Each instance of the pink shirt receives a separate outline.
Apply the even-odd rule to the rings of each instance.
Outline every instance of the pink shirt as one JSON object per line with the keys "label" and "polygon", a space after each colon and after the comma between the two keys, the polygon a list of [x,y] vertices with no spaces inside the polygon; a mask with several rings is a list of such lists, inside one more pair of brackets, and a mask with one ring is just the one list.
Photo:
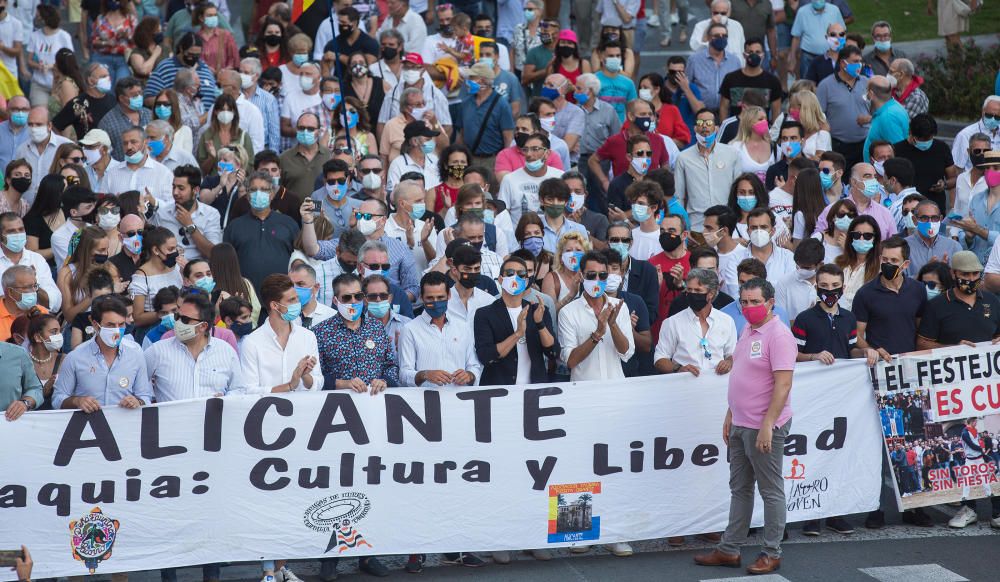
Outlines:
{"label": "pink shirt", "polygon": [[[773,371],[794,370],[797,352],[796,340],[789,329],[775,315],[771,320],[757,329],[746,326],[737,343],[733,358],[733,368],[729,375],[728,399],[733,425],[753,429],[760,429],[770,403],[774,387]],[[775,424],[780,427],[792,417],[791,404],[787,401]]]}
{"label": "pink shirt", "polygon": [[[526,161],[524,156],[516,146],[510,146],[500,151],[496,158],[495,171],[500,172],[512,172],[524,167]],[[559,155],[550,149],[546,161],[546,165],[557,169],[564,170],[562,161]]]}
{"label": "pink shirt", "polygon": [[[859,211],[859,214],[871,216],[878,223],[882,241],[897,233],[897,223],[891,212],[881,204],[873,200],[869,204],[867,208]],[[816,222],[815,232],[824,232],[829,224],[827,218],[829,213],[835,202],[823,209]]]}

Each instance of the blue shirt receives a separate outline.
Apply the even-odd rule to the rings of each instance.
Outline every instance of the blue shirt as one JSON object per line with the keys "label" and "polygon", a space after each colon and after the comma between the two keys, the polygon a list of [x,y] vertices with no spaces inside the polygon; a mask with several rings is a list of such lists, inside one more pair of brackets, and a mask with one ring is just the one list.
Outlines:
{"label": "blue shirt", "polygon": [[[748,323],[742,313],[742,308],[738,298],[719,310],[733,318],[736,326],[737,333],[741,334]],[[786,327],[790,325],[788,315],[784,308],[775,304],[773,312]]]}
{"label": "blue shirt", "polygon": [[123,340],[119,346],[117,356],[109,368],[98,344],[98,339],[94,338],[81,344],[64,358],[54,388],[52,403],[54,409],[60,409],[64,401],[70,397],[90,396],[96,399],[101,406],[111,407],[116,406],[127,396],[131,395],[147,403],[151,402],[153,398],[152,388],[148,379],[146,361],[141,348],[133,342]]}
{"label": "blue shirt", "polygon": [[[144,98],[153,98],[163,90],[167,88],[172,88],[177,71],[182,68],[187,68],[174,56],[164,60],[157,64],[148,80],[143,94]],[[211,69],[200,59],[197,64],[197,73],[201,84],[197,95],[201,99],[202,109],[206,112],[210,110],[220,92],[214,75]]]}
{"label": "blue shirt", "polygon": [[[692,108],[690,103],[686,95],[683,90],[677,89],[673,94],[672,99],[673,103],[677,106],[683,119],[689,130],[691,135],[691,143],[694,143],[695,139],[694,125],[696,112]],[[701,100],[701,91],[697,86],[692,84],[690,87],[692,93],[697,99]]]}
{"label": "blue shirt", "polygon": [[29,138],[29,132],[26,125],[22,128],[20,132],[15,134],[9,120],[0,123],[0,169],[6,169],[8,163],[15,159],[15,153],[21,145],[27,142]]}
{"label": "blue shirt", "polygon": [[[477,148],[473,155],[485,157],[494,156],[507,146],[503,138],[502,131],[514,131],[514,122],[511,108],[506,98],[495,92],[478,106],[474,98],[464,100],[461,105],[462,130],[464,143],[471,149],[477,138],[478,133],[482,130],[482,136]],[[493,100],[497,102],[487,120],[486,114]]]}
{"label": "blue shirt", "polygon": [[[391,283],[397,284],[405,291],[415,297],[419,296],[419,282],[421,274],[414,261],[412,252],[406,243],[383,234],[379,240],[385,244],[388,251],[391,267],[387,277]],[[313,258],[323,261],[335,258],[339,239],[317,241],[320,250]]]}
{"label": "blue shirt", "polygon": [[601,84],[601,89],[598,96],[601,100],[613,106],[621,122],[625,121],[626,105],[627,103],[637,98],[637,93],[634,81],[628,77],[620,73],[613,77],[608,76],[602,69],[595,73]]}
{"label": "blue shirt", "polygon": [[988,189],[972,194],[969,207],[969,212],[977,224],[989,231],[987,240],[972,234],[972,244],[966,243],[967,236],[960,237],[960,241],[970,250],[976,253],[982,263],[986,264],[991,250],[1000,232],[1000,204],[994,206],[991,211],[987,213],[986,204],[989,193]]}
{"label": "blue shirt", "polygon": [[822,12],[816,12],[811,5],[803,3],[797,11],[790,35],[800,38],[800,50],[816,55],[822,54],[829,48],[826,39],[826,32],[829,25],[835,23],[846,27],[840,9],[828,1]]}
{"label": "blue shirt", "polygon": [[671,197],[668,203],[667,210],[667,214],[676,214],[682,216],[685,224],[686,228],[690,228],[690,220],[687,212],[679,201],[675,197]]}
{"label": "blue shirt", "polygon": [[277,98],[268,92],[263,90],[258,87],[252,97],[247,99],[261,111],[264,120],[265,140],[265,148],[279,153],[281,144],[280,127],[280,118]]}
{"label": "blue shirt", "polygon": [[543,249],[553,253],[557,251],[557,242],[562,235],[569,232],[578,232],[585,238],[589,238],[589,234],[584,226],[572,220],[565,219],[562,226],[558,232],[554,230],[549,224],[546,218],[542,216],[543,230]]}
{"label": "blue shirt", "polygon": [[740,59],[735,55],[727,52],[723,53],[722,61],[718,62],[710,55],[707,47],[691,54],[687,63],[687,75],[691,84],[692,88],[697,87],[705,107],[712,110],[718,110],[720,103],[720,90],[723,79],[727,74],[741,69]]}
{"label": "blue shirt", "polygon": [[869,162],[869,146],[873,141],[884,140],[891,144],[895,144],[906,139],[909,133],[909,116],[905,108],[895,99],[891,99],[874,112],[863,152],[865,163]]}

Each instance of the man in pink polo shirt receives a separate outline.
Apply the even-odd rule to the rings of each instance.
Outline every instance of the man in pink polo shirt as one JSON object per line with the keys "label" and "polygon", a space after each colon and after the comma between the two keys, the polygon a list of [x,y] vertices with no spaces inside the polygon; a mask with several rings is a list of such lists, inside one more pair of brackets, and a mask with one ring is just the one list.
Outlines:
{"label": "man in pink polo shirt", "polygon": [[779,569],[782,539],[786,518],[784,483],[782,476],[784,443],[790,429],[792,413],[788,400],[797,350],[795,339],[790,331],[774,314],[774,288],[765,279],[757,278],[744,283],[740,291],[740,304],[748,325],[743,329],[735,349],[728,393],[729,408],[723,427],[723,438],[729,448],[731,500],[729,522],[719,545],[712,552],[694,557],[698,565],[740,567],[740,546],[746,541],[754,506],[754,487],[755,483],[764,502],[764,544],[762,553],[747,570],[751,574],[766,574]]}

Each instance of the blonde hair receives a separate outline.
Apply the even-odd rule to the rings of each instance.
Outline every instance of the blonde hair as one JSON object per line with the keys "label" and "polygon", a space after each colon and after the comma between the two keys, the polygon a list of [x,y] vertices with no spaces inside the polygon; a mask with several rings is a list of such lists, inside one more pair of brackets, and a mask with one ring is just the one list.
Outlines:
{"label": "blonde hair", "polygon": [[[747,143],[753,134],[752,126],[757,122],[759,116],[763,114],[766,116],[764,109],[758,106],[744,106],[739,117],[739,126],[737,135],[734,141]],[[770,141],[770,135],[769,132],[763,136],[765,140]]]}
{"label": "blonde hair", "polygon": [[827,123],[826,117],[822,110],[815,94],[809,91],[800,91],[791,94],[789,101],[789,108],[797,104],[799,108],[799,121],[802,125],[805,133],[804,138],[821,130]]}
{"label": "blonde hair", "polygon": [[592,250],[589,238],[577,231],[571,231],[562,235],[557,242],[557,251],[553,261],[552,270],[556,272],[561,272],[565,269],[561,257],[567,244],[572,241],[578,242],[582,247],[585,253]]}
{"label": "blonde hair", "polygon": [[240,168],[245,170],[250,162],[245,148],[240,145],[232,145],[226,147],[220,148],[217,153],[218,154],[217,159],[221,160],[224,155],[232,155],[240,165]]}
{"label": "blonde hair", "polygon": [[297,33],[288,40],[287,44],[289,52],[293,52],[299,49],[304,49],[308,52],[312,53],[313,44],[313,40],[307,35],[303,33]]}

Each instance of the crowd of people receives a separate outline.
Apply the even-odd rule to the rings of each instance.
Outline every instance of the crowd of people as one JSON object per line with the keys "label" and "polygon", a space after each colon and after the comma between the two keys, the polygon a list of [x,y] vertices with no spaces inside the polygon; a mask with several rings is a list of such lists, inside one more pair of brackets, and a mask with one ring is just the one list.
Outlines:
{"label": "crowd of people", "polygon": [[[428,3],[424,0],[337,0],[314,34],[304,34],[284,2],[103,0],[62,3],[0,0],[0,64],[21,89],[0,102],[0,288],[0,403],[9,422],[39,409],[140,408],[155,403],[242,393],[343,390],[376,395],[391,387],[429,388],[624,379],[653,374],[729,375],[730,409],[724,428],[734,478],[730,526],[700,564],[738,566],[757,487],[765,501],[764,551],[748,569],[758,575],[779,568],[785,513],[781,464],[792,413],[788,401],[795,363],[865,357],[869,364],[914,350],[988,340],[1000,334],[1000,153],[1000,95],[984,95],[981,117],[960,132],[950,147],[940,138],[918,68],[894,44],[891,22],[846,32],[854,18],[846,0],[709,0],[709,18],[688,23],[688,2],[655,2],[604,0]],[[668,58],[664,71],[638,74],[646,30],[659,27],[669,47],[674,23],[693,52]],[[263,582],[299,580],[283,562],[262,562]],[[473,553],[455,552],[444,561],[474,568],[488,562]],[[381,577],[389,571],[376,556],[360,559],[360,570]],[[920,510],[904,512],[906,522],[931,526],[930,517]],[[844,518],[830,518],[826,527],[846,535],[854,530]],[[421,572],[424,556],[412,555],[405,570]],[[336,560],[326,560],[322,579],[336,578]],[[607,546],[618,557],[632,554],[629,543]],[[884,514],[875,510],[865,525],[881,528]],[[205,580],[218,579],[218,565],[204,566]],[[819,536],[820,522],[809,522],[802,532]],[[510,562],[510,552],[495,552],[493,562]]]}

